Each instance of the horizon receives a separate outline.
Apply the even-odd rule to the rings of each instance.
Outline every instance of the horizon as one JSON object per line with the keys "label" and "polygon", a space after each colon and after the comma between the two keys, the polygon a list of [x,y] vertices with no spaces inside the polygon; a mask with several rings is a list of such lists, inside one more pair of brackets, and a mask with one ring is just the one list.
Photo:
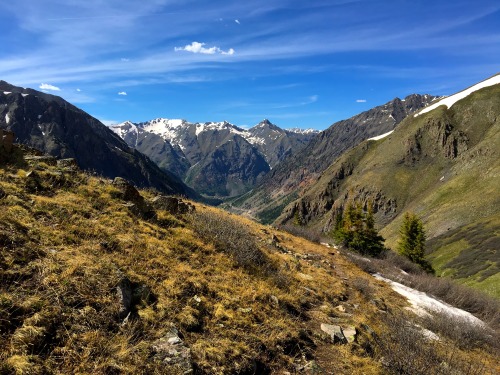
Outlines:
{"label": "horizon", "polygon": [[443,1],[400,1],[396,4],[379,0],[345,0],[315,1],[304,4],[295,0],[254,1],[242,4],[225,1],[205,2],[194,0],[187,5],[171,0],[156,0],[139,4],[132,1],[76,1],[49,0],[41,4],[27,0],[0,4],[0,38],[4,47],[0,53],[0,78],[14,85],[29,87],[59,96],[81,108],[107,125],[126,121],[143,122],[156,118],[183,119],[195,123],[227,121],[243,128],[249,128],[266,119],[284,129],[297,128],[323,130],[339,120],[346,119],[398,97],[403,98],[411,94],[450,95],[498,73],[500,56],[500,5],[484,0],[472,3],[464,0],[451,3]]}

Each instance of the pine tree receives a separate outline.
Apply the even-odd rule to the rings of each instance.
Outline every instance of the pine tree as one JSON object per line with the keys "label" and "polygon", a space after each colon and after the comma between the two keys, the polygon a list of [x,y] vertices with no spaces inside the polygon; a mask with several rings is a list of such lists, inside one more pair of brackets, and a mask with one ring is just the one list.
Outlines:
{"label": "pine tree", "polygon": [[343,211],[338,212],[337,215],[342,215],[336,217],[336,223],[334,231],[334,238],[349,249],[360,253],[364,255],[378,256],[384,249],[383,243],[384,239],[379,235],[374,226],[375,224],[373,214],[372,205],[368,204],[368,211],[365,212],[360,202],[356,204],[349,202]]}
{"label": "pine tree", "polygon": [[405,256],[413,262],[419,265],[428,272],[434,272],[431,265],[425,260],[425,246],[426,236],[421,219],[416,215],[410,212],[406,212],[403,219],[403,222],[400,229],[400,239],[398,247],[399,253]]}

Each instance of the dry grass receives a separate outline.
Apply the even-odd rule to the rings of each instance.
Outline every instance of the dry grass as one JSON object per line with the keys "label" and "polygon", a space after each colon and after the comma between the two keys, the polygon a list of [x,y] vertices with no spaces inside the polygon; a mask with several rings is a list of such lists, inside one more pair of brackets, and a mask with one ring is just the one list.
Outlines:
{"label": "dry grass", "polygon": [[[385,326],[370,298],[382,299],[393,309],[397,310],[404,304],[386,287],[370,283],[369,277],[341,256],[324,247],[286,233],[201,205],[196,205],[196,215],[174,216],[159,210],[155,219],[145,220],[134,215],[115,194],[108,180],[80,173],[68,173],[46,165],[38,172],[42,189],[34,191],[25,184],[28,167],[0,166],[0,186],[7,194],[0,202],[0,373],[77,373],[110,374],[121,373],[174,374],[179,370],[160,361],[154,356],[153,343],[176,327],[186,345],[190,348],[194,372],[200,374],[239,374],[295,372],[312,361],[320,368],[337,373],[382,373],[381,364],[367,346],[356,344],[346,347],[333,346],[320,330],[320,323],[334,323],[359,327],[364,323],[381,330]],[[124,322],[117,286],[128,284],[131,292],[130,314]],[[273,234],[279,240],[279,247],[268,243]],[[54,186],[54,174],[65,183]],[[344,306],[346,313],[340,313],[339,305]]]}

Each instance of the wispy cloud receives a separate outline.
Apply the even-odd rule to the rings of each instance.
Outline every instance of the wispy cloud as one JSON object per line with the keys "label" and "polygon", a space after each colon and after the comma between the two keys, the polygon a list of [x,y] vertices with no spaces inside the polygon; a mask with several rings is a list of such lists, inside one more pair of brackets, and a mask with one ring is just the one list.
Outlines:
{"label": "wispy cloud", "polygon": [[118,91],[118,95],[123,96],[127,96],[127,92],[123,91],[119,92]]}
{"label": "wispy cloud", "polygon": [[120,60],[123,62],[128,62],[131,60],[128,58],[121,58]]}
{"label": "wispy cloud", "polygon": [[61,89],[60,88],[50,84],[42,83],[41,83],[39,87],[39,88],[43,90],[56,91],[61,91]]}
{"label": "wispy cloud", "polygon": [[235,23],[239,25],[240,23],[241,22],[237,19],[233,20],[235,21]]}
{"label": "wispy cloud", "polygon": [[365,103],[368,101],[365,99],[357,99],[356,102],[359,103]]}
{"label": "wispy cloud", "polygon": [[211,55],[216,54],[229,55],[233,55],[235,52],[233,48],[228,49],[230,50],[225,51],[216,46],[213,46],[208,48],[204,47],[207,44],[194,41],[190,44],[183,47],[176,47],[173,49],[177,52],[178,51],[185,51],[195,53],[206,54]]}

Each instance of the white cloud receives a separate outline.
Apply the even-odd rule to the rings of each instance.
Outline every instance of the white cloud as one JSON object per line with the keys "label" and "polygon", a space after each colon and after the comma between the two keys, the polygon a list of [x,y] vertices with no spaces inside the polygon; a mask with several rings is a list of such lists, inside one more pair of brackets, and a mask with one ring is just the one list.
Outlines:
{"label": "white cloud", "polygon": [[207,44],[194,41],[190,44],[183,47],[175,47],[174,50],[177,51],[185,51],[194,53],[207,54],[212,54],[233,55],[235,52],[233,48],[231,48],[226,51],[220,49],[219,47],[215,46],[209,48],[203,47]]}
{"label": "white cloud", "polygon": [[365,103],[368,101],[365,99],[357,99],[356,102],[359,103]]}
{"label": "white cloud", "polygon": [[81,89],[79,88],[76,89],[77,92],[81,92]]}
{"label": "white cloud", "polygon": [[44,83],[41,83],[39,87],[39,88],[43,90],[60,91],[60,88],[53,85],[48,84]]}
{"label": "white cloud", "polygon": [[128,58],[121,58],[121,61],[124,62],[128,62],[131,60]]}
{"label": "white cloud", "polygon": [[122,92],[118,92],[118,95],[125,96],[127,96],[127,93],[124,91],[120,91]]}
{"label": "white cloud", "polygon": [[240,21],[237,19],[235,19],[235,23],[240,24]]}

